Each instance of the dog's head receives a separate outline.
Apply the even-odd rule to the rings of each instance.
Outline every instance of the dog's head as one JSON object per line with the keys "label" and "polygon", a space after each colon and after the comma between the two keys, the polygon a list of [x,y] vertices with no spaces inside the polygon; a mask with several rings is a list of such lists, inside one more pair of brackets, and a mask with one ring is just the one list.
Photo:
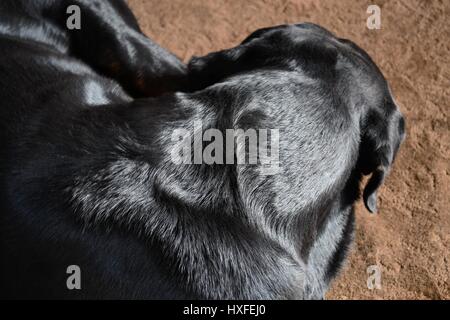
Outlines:
{"label": "dog's head", "polygon": [[404,138],[405,128],[404,120],[395,103],[385,78],[369,56],[351,41],[335,37],[332,33],[317,25],[307,23],[294,25],[285,25],[257,30],[250,35],[238,47],[209,54],[203,57],[194,57],[188,65],[190,81],[193,85],[192,90],[198,90],[219,82],[223,82],[229,77],[253,72],[257,70],[284,71],[298,71],[299,76],[304,76],[321,81],[332,90],[339,92],[353,116],[358,116],[360,137],[359,156],[357,166],[364,175],[372,174],[362,194],[368,211],[376,212],[376,193],[390,169],[400,144]]}

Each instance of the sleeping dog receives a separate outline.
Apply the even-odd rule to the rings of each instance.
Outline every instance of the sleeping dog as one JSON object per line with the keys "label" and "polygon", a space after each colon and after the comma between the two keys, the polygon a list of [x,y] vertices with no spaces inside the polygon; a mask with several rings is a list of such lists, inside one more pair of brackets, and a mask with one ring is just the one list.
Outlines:
{"label": "sleeping dog", "polygon": [[[348,40],[339,39],[323,28],[310,24],[286,25],[257,30],[235,48],[192,59],[186,69],[177,59],[142,36],[131,14],[122,3],[114,1],[76,1],[88,17],[89,27],[67,32],[61,25],[64,1],[2,2],[0,15],[9,15],[2,18],[0,44],[1,149],[0,288],[2,297],[14,298],[283,299],[321,299],[341,266],[352,238],[354,221],[353,206],[359,195],[359,183],[363,175],[371,175],[363,190],[363,200],[369,211],[376,211],[376,193],[388,173],[404,135],[404,120],[393,99],[385,79],[367,54]],[[173,163],[172,152],[178,143],[172,139],[174,130],[193,128],[199,120],[203,130],[250,129],[276,129],[280,131],[278,147],[280,170],[275,174],[263,174],[262,164],[199,164]],[[69,290],[66,285],[67,267],[77,265],[81,271],[81,289]],[[144,95],[164,94],[157,97],[138,98]]]}

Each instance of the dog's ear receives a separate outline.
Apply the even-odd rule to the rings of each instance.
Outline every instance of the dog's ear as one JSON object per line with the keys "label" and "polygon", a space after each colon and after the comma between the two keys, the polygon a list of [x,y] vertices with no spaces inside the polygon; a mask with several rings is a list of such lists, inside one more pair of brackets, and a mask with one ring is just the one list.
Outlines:
{"label": "dog's ear", "polygon": [[257,31],[248,38],[240,45],[234,48],[212,53],[202,57],[193,57],[188,64],[188,72],[189,82],[192,84],[191,91],[198,90],[218,82],[226,77],[250,70],[263,69],[279,69],[292,70],[297,67],[299,71],[306,73],[309,76],[316,78],[332,77],[335,73],[335,67],[338,57],[338,53],[335,47],[328,45],[314,39],[306,40],[296,42],[295,38],[282,30],[275,33],[270,38],[264,39],[260,38],[261,35],[269,31],[264,29]]}
{"label": "dog's ear", "polygon": [[233,48],[211,53],[201,57],[194,57],[189,61],[188,66],[189,81],[194,84],[194,90],[200,89],[212,84],[216,83],[227,76],[235,74],[239,72],[252,69],[258,66],[264,66],[268,61],[273,62],[274,58],[278,56],[276,51],[273,47],[273,41],[264,41],[263,36],[272,31],[282,30],[288,27],[285,25],[258,29],[252,33],[241,42],[241,44]]}
{"label": "dog's ear", "polygon": [[193,91],[201,89],[217,82],[224,78],[228,75],[234,73],[238,66],[236,64],[244,49],[243,47],[236,47],[236,48],[210,53],[205,56],[199,57],[193,57],[188,64],[188,71],[189,81],[192,85],[191,90]]}
{"label": "dog's ear", "polygon": [[229,76],[247,70],[251,70],[264,63],[265,59],[270,56],[271,50],[267,49],[265,43],[261,42],[249,44],[242,44],[236,47],[229,49],[211,53],[201,57],[193,57],[188,64],[188,77],[193,87],[191,89],[192,91],[201,89],[216,83]]}
{"label": "dog's ear", "polygon": [[377,210],[377,192],[389,172],[399,147],[404,138],[405,132],[405,124],[404,119],[390,98],[386,98],[384,102],[385,104],[383,108],[370,110],[362,120],[362,132],[359,163],[362,173],[365,175],[371,174],[363,193],[363,198],[366,208],[374,214]]}

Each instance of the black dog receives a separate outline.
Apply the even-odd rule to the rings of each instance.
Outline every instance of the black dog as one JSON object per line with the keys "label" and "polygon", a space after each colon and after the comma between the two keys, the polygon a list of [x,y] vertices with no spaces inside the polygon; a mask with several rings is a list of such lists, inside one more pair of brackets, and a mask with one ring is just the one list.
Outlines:
{"label": "black dog", "polygon": [[[62,9],[55,4],[44,10],[17,12],[9,6],[10,13],[43,12],[42,41],[20,40],[26,32],[2,36],[0,45],[1,149],[0,288],[2,297],[73,298],[223,298],[247,299],[321,298],[342,262],[353,233],[353,205],[359,194],[358,185],[362,174],[373,174],[364,190],[364,201],[370,211],[376,211],[376,191],[387,174],[404,135],[404,122],[390,94],[386,81],[366,53],[348,41],[339,39],[320,27],[309,24],[280,26],[256,31],[238,47],[191,60],[188,70],[188,82],[184,80],[183,66],[167,53],[161,56],[154,45],[147,45],[133,57],[123,57],[120,44],[111,53],[119,62],[121,75],[114,74],[110,63],[103,64],[98,52],[83,52],[82,38],[62,29],[53,30]],[[275,175],[261,175],[261,165],[174,164],[170,155],[176,144],[171,137],[175,129],[190,128],[199,120],[203,121],[203,131],[209,128],[226,129],[275,128],[280,130],[279,149],[281,170]],[[147,89],[135,92],[161,92],[179,89],[196,92],[168,94],[155,98],[132,100],[120,87],[119,82],[130,92],[135,90],[132,79],[147,62],[161,59],[163,68],[147,70]],[[106,18],[99,10],[91,23],[98,26],[97,32],[83,31],[103,48],[96,34],[108,33],[113,40],[118,28],[109,28],[105,21],[135,21],[121,4],[125,17]],[[66,271],[71,264],[81,268],[81,290],[67,290]],[[97,6],[84,5],[84,10],[96,12]],[[117,80],[108,79],[95,73],[92,69]]]}

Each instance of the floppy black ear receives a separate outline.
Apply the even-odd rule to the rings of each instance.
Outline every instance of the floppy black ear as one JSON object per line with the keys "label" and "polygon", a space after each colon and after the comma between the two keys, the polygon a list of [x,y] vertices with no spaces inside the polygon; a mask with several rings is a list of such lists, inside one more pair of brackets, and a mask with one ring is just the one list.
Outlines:
{"label": "floppy black ear", "polygon": [[[252,37],[253,41],[247,39],[240,45],[234,48],[212,53],[202,57],[193,57],[188,64],[188,77],[191,84],[191,91],[199,90],[218,82],[227,77],[245,71],[268,68],[275,69],[275,68],[291,70],[295,68],[291,62],[295,60],[302,71],[312,77],[333,77],[335,74],[335,66],[337,61],[338,53],[336,48],[313,39],[302,41],[297,43],[291,39],[287,40],[288,35],[284,35],[280,33],[268,40],[257,38],[260,34],[258,29]],[[260,31],[264,33],[268,31],[264,29]]]}
{"label": "floppy black ear", "polygon": [[382,110],[373,110],[367,115],[363,121],[362,128],[363,132],[360,149],[360,164],[362,173],[366,175],[371,174],[368,182],[363,191],[363,198],[366,208],[374,214],[377,210],[377,192],[389,172],[401,142],[404,138],[404,120],[402,116],[396,109],[393,103]]}
{"label": "floppy black ear", "polygon": [[189,81],[194,84],[194,91],[215,83],[228,76],[244,70],[249,70],[258,65],[264,65],[265,59],[277,56],[275,50],[270,45],[270,43],[264,43],[264,41],[257,41],[265,34],[272,30],[286,29],[286,25],[263,28],[255,31],[243,40],[241,44],[233,48],[211,53],[201,57],[194,57],[189,61],[188,65]]}
{"label": "floppy black ear", "polygon": [[226,50],[210,53],[205,56],[199,57],[193,57],[188,64],[188,73],[192,91],[199,90],[217,82],[226,77],[237,72],[241,66],[239,60],[246,50],[245,46],[239,46],[234,48]]}
{"label": "floppy black ear", "polygon": [[377,213],[377,190],[382,184],[387,173],[388,175],[389,167],[384,166],[380,166],[379,168],[375,169],[370,178],[367,184],[364,189],[363,195],[364,203],[367,209],[372,213]]}

